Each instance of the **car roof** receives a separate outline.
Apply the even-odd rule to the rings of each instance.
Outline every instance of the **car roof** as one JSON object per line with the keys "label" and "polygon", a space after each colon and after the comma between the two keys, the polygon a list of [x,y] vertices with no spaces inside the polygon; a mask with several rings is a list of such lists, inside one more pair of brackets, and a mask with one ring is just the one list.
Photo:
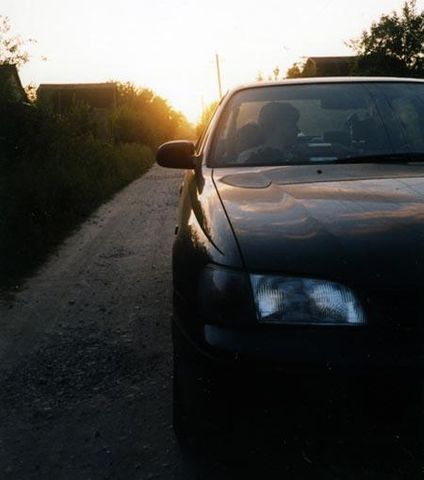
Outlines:
{"label": "car roof", "polygon": [[258,82],[245,84],[240,85],[230,90],[229,93],[234,93],[238,91],[252,88],[256,88],[276,86],[296,85],[313,84],[349,83],[382,83],[380,82],[424,83],[423,79],[400,77],[378,77],[354,76],[352,77],[313,77],[288,79],[277,81]]}

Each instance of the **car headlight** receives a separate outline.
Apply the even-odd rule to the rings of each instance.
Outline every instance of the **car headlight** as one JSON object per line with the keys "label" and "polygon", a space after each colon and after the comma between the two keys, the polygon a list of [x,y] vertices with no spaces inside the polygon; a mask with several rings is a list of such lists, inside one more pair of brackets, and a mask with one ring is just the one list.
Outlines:
{"label": "car headlight", "polygon": [[259,323],[276,324],[295,324],[334,325],[365,325],[365,316],[359,301],[351,290],[347,287],[338,283],[323,280],[309,279],[293,277],[283,277],[263,275],[250,275]]}
{"label": "car headlight", "polygon": [[312,325],[343,325],[360,326],[366,323],[365,316],[360,303],[351,289],[338,283],[323,280],[251,274],[245,272],[214,266],[208,266],[202,273],[198,286],[198,311],[207,322],[218,324],[246,326],[259,323],[265,324]]}

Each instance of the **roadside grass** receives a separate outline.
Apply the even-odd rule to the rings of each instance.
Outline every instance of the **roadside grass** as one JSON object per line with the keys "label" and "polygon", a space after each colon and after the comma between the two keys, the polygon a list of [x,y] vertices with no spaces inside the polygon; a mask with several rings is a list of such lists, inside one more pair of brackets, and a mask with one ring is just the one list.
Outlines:
{"label": "roadside grass", "polygon": [[145,172],[153,164],[153,154],[150,148],[136,143],[115,145],[103,143],[92,137],[70,136],[65,139],[61,136],[58,141],[45,144],[43,148],[24,152],[11,161],[0,161],[0,287],[13,287],[24,277],[32,273],[63,240],[74,229],[98,207],[125,186]]}

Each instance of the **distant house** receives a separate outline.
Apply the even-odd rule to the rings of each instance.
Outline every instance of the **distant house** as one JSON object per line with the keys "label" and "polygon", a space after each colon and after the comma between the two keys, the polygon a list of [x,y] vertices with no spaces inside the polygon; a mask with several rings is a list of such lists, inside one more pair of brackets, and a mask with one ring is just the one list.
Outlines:
{"label": "distant house", "polygon": [[315,77],[338,76],[346,76],[350,75],[352,65],[355,59],[355,56],[339,56],[335,57],[308,57],[302,71],[302,77]]}
{"label": "distant house", "polygon": [[56,113],[63,113],[67,111],[76,103],[84,103],[96,109],[111,110],[116,106],[117,96],[117,87],[115,83],[84,83],[82,84],[41,84],[37,90],[37,98],[41,101],[48,101]]}
{"label": "distant house", "polygon": [[0,100],[16,103],[23,103],[28,101],[26,93],[22,85],[17,69],[15,65],[0,64]]}
{"label": "distant house", "polygon": [[41,84],[37,90],[37,99],[41,102],[50,104],[54,112],[59,113],[65,113],[70,110],[73,106],[80,104],[85,104],[91,107],[97,127],[97,137],[105,139],[110,136],[109,113],[116,107],[117,99],[117,85],[114,83],[84,83],[82,84]]}

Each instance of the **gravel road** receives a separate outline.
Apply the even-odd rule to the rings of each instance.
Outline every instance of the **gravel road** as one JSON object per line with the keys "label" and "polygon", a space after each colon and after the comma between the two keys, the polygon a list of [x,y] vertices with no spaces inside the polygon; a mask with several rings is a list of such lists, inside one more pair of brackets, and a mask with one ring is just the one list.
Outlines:
{"label": "gravel road", "polygon": [[171,347],[169,323],[171,312],[171,280],[170,253],[175,221],[175,208],[181,173],[163,170],[155,165],[146,175],[133,183],[100,209],[55,253],[47,264],[12,295],[2,294],[0,308],[0,479],[103,479],[196,478],[192,468],[184,461],[175,441],[171,425]]}
{"label": "gravel road", "polygon": [[[247,478],[249,452],[244,458],[245,470],[239,465],[226,466],[219,462],[199,458],[180,449],[175,440],[171,423],[172,381],[171,372],[172,354],[170,332],[171,302],[171,271],[170,254],[175,221],[175,210],[181,173],[154,166],[147,174],[133,183],[97,211],[74,235],[70,237],[39,272],[13,292],[3,292],[0,297],[0,479],[39,479],[70,480],[127,479],[131,480],[160,479],[190,480]],[[338,441],[322,442],[326,431],[320,430],[314,442],[321,448],[321,457],[310,457],[306,440],[302,440],[304,446],[290,451],[280,435],[275,436],[279,451],[273,461],[258,463],[255,478],[373,479],[423,478],[405,472],[402,466],[421,461],[395,441],[393,449],[406,457],[397,473],[384,472],[383,466],[391,455],[385,448],[365,447],[372,454],[362,476],[355,475],[353,466],[357,463],[356,449],[352,450],[352,458],[342,470],[335,467],[336,445],[343,455],[350,450]],[[283,476],[263,475],[265,463],[282,466]],[[286,455],[290,462],[281,459],[281,451],[294,452]],[[250,431],[244,436],[248,441],[256,435]],[[375,460],[373,450],[380,451],[380,461]],[[363,438],[353,443],[361,446]]]}

